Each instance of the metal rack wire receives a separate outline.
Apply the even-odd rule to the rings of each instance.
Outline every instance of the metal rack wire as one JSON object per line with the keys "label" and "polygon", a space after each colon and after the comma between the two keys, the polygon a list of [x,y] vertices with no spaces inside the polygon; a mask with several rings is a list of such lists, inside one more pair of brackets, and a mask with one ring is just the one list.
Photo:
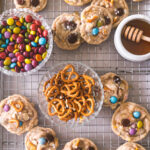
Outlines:
{"label": "metal rack wire", "polygon": [[[55,45],[50,59],[46,65],[39,71],[31,76],[18,78],[10,77],[0,74],[0,98],[4,98],[10,95],[15,93],[22,94],[30,98],[32,102],[34,102],[39,114],[39,126],[50,127],[55,130],[60,141],[60,145],[59,150],[61,150],[66,142],[76,137],[86,137],[93,140],[97,145],[99,150],[116,150],[117,147],[124,142],[112,132],[110,124],[111,119],[113,111],[107,108],[103,108],[98,117],[88,125],[71,128],[64,127],[57,125],[52,124],[49,120],[45,119],[39,109],[38,104],[38,95],[37,91],[38,85],[42,76],[48,68],[54,64],[58,63],[62,61],[79,61],[88,65],[95,69],[99,75],[106,73],[111,71],[117,73],[125,78],[129,82],[130,90],[129,96],[129,100],[140,104],[144,106],[149,110],[150,110],[150,70],[150,62],[148,61],[141,63],[135,63],[127,61],[120,57],[116,51],[113,42],[114,31],[112,31],[110,38],[104,43],[98,46],[94,46],[83,44],[78,50],[69,52],[70,51],[63,51],[57,48],[57,46]],[[61,13],[66,12],[81,11],[84,7],[74,7],[66,5],[63,0],[48,0],[48,4],[45,10],[40,13],[42,15],[46,18],[50,25],[56,16],[60,15]],[[0,150],[24,150],[24,135],[20,136],[13,135],[7,132],[4,128],[0,127]],[[140,3],[133,3],[132,0],[127,0],[130,10],[130,14],[140,13],[150,16],[150,0],[145,0]],[[0,12],[10,8],[14,8],[13,0],[0,0]],[[150,134],[145,139],[139,142],[142,145],[148,150],[150,150]]]}

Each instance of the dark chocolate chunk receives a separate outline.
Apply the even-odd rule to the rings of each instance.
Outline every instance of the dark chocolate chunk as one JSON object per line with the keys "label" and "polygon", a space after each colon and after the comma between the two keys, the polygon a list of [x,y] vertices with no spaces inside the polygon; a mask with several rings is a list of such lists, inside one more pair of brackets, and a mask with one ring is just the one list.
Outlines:
{"label": "dark chocolate chunk", "polygon": [[47,141],[52,142],[54,141],[54,136],[50,134],[47,134],[46,137]]}
{"label": "dark chocolate chunk", "polygon": [[114,76],[113,79],[115,83],[120,84],[121,82],[121,80],[119,76]]}
{"label": "dark chocolate chunk", "polygon": [[124,127],[129,127],[130,125],[130,120],[128,119],[123,119],[121,122]]}
{"label": "dark chocolate chunk", "polygon": [[78,35],[74,33],[70,34],[68,37],[68,42],[71,44],[75,44],[73,43],[77,42],[78,38]]}
{"label": "dark chocolate chunk", "polygon": [[40,4],[39,0],[31,0],[30,2],[32,6],[36,7]]}
{"label": "dark chocolate chunk", "polygon": [[91,146],[90,146],[88,150],[95,150],[95,148]]}
{"label": "dark chocolate chunk", "polygon": [[24,5],[25,4],[25,0],[17,0],[18,4],[20,5]]}
{"label": "dark chocolate chunk", "polygon": [[114,13],[115,13],[116,16],[122,16],[124,13],[124,9],[123,8],[119,8],[117,9],[116,9]]}
{"label": "dark chocolate chunk", "polygon": [[66,21],[65,20],[64,25],[66,29],[71,31],[75,29],[76,29],[77,24],[73,21]]}
{"label": "dark chocolate chunk", "polygon": [[105,16],[104,18],[105,20],[105,24],[108,25],[112,22],[111,21],[109,17]]}

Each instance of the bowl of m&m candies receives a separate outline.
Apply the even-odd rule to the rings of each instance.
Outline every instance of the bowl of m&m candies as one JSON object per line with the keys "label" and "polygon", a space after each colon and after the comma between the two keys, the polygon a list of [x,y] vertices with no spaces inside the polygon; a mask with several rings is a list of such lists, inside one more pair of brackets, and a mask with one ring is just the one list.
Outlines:
{"label": "bowl of m&m candies", "polygon": [[46,21],[42,16],[35,13],[30,10],[26,9],[12,9],[5,11],[0,17],[0,71],[8,75],[17,76],[22,76],[31,74],[37,71],[42,67],[43,67],[48,60],[51,54],[53,47],[53,41],[52,36],[51,29],[47,22]]}

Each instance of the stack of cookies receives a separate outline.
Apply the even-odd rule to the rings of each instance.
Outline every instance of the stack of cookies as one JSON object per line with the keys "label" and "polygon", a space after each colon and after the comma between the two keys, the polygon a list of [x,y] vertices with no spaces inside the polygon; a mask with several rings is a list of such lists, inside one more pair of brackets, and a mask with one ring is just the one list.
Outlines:
{"label": "stack of cookies", "polygon": [[[52,25],[52,29],[54,40],[58,47],[65,50],[73,50],[78,48],[84,41],[88,43],[89,44],[98,45],[107,40],[110,34],[112,28],[116,27],[124,18],[128,16],[129,12],[128,6],[125,0],[93,0],[90,6],[86,7],[81,13],[81,15],[78,14],[80,13],[75,13],[71,14],[65,13],[57,17],[54,21]],[[70,5],[77,6],[82,6],[92,1],[90,0],[66,0],[64,1]]]}

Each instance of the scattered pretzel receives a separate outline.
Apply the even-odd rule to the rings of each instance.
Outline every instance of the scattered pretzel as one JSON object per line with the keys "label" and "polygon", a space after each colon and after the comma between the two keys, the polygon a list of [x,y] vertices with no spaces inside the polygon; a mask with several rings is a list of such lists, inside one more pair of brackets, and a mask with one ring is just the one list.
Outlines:
{"label": "scattered pretzel", "polygon": [[19,101],[13,101],[12,100],[11,105],[17,112],[21,112],[23,110],[24,106],[23,102]]}
{"label": "scattered pretzel", "polygon": [[85,116],[89,116],[94,112],[95,100],[94,102],[92,87],[95,86],[95,82],[93,78],[87,75],[79,75],[75,70],[74,66],[73,66],[69,64],[64,69],[60,71],[56,74],[50,79],[44,83],[43,92],[48,102],[48,113],[50,116],[54,116],[54,115],[58,116],[59,119],[66,122],[74,118],[76,122],[78,118],[82,118]]}

